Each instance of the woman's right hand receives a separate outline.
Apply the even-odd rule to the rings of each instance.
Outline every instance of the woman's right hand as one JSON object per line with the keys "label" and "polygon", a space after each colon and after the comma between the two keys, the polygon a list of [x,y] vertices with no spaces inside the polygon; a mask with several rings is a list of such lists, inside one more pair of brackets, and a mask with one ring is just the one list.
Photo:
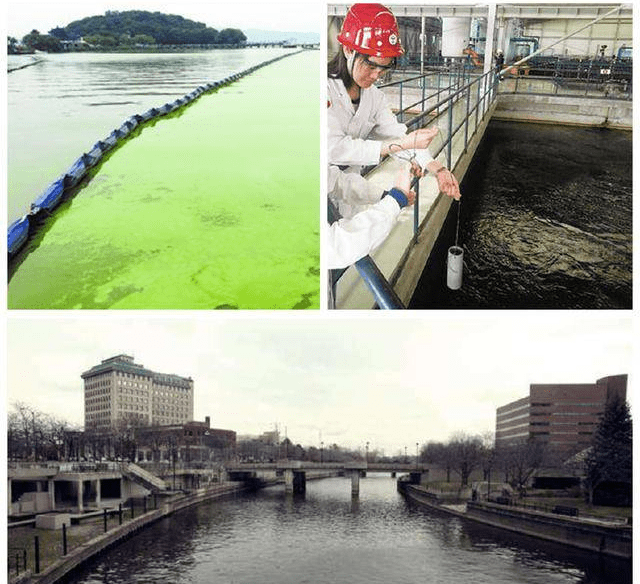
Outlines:
{"label": "woman's right hand", "polygon": [[436,126],[429,128],[425,128],[416,130],[408,134],[403,138],[401,143],[404,149],[426,149],[437,134],[439,130]]}

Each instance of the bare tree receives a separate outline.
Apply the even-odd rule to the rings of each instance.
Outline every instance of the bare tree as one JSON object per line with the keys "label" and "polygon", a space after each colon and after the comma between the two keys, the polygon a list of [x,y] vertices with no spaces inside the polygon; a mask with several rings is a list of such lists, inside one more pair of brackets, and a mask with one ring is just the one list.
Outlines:
{"label": "bare tree", "polygon": [[480,467],[482,462],[484,449],[482,441],[479,436],[471,436],[464,433],[458,433],[453,436],[448,445],[451,450],[452,464],[453,468],[460,476],[462,486],[467,486],[471,475],[473,471]]}
{"label": "bare tree", "polygon": [[518,490],[522,491],[530,478],[533,474],[541,465],[544,459],[545,451],[545,446],[543,442],[534,439],[530,439],[525,442],[503,447],[497,450],[496,455],[499,466],[504,473],[505,481]]}
{"label": "bare tree", "polygon": [[480,436],[482,443],[482,458],[481,462],[483,473],[483,480],[490,481],[491,472],[495,464],[495,437],[493,431],[487,431]]}
{"label": "bare tree", "polygon": [[32,406],[21,402],[16,402],[12,404],[13,411],[9,413],[7,420],[8,454],[9,458],[15,460],[29,460],[33,461],[50,460],[60,460],[65,458],[65,434],[72,427],[67,421],[48,414],[44,414]]}
{"label": "bare tree", "polygon": [[446,481],[451,483],[451,473],[454,463],[453,451],[448,443],[446,443],[431,441],[423,445],[419,457],[420,461],[435,464],[445,469],[446,473]]}

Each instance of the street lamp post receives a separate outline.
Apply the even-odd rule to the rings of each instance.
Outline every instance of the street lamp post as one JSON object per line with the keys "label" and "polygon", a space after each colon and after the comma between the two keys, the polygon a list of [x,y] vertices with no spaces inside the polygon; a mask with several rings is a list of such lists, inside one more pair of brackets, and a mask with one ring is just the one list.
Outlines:
{"label": "street lamp post", "polygon": [[324,442],[321,442],[321,463],[323,463],[323,454]]}

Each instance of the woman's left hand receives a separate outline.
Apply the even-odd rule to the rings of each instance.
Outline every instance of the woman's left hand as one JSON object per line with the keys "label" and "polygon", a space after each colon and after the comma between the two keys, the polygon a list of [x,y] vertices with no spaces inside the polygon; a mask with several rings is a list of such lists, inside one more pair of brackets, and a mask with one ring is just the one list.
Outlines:
{"label": "woman's left hand", "polygon": [[456,200],[460,200],[461,196],[458,181],[451,171],[443,167],[436,174],[439,190],[448,196]]}

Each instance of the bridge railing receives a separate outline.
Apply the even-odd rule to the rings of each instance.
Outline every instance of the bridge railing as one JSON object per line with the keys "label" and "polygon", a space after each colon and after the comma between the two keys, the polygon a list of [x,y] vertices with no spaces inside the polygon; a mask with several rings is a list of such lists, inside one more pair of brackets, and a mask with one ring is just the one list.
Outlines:
{"label": "bridge railing", "polygon": [[[498,91],[498,79],[495,69],[481,75],[473,75],[463,67],[444,73],[440,70],[387,83],[380,86],[383,90],[395,87],[399,88],[398,102],[395,108],[398,120],[406,124],[408,130],[434,126],[439,128],[440,142],[438,146],[429,148],[433,158],[444,158],[443,163],[455,174],[456,166],[468,149],[469,143],[475,138],[481,124],[497,97]],[[354,264],[356,269],[373,296],[378,307],[386,309],[404,308],[403,304],[371,256],[366,256]],[[420,182],[417,177],[412,180],[412,188],[416,194],[413,210],[413,238],[410,244],[416,245],[420,229],[421,214],[420,201]],[[403,95],[407,86],[420,88],[422,94],[418,100],[403,108]],[[331,279],[331,297],[335,300],[337,281],[345,270],[334,270]],[[433,91],[427,92],[427,87]],[[411,114],[411,119],[405,120]]]}
{"label": "bridge railing", "polygon": [[227,471],[244,471],[277,470],[290,469],[303,471],[306,470],[346,470],[355,469],[384,472],[425,472],[429,469],[421,463],[417,464],[415,462],[397,463],[385,463],[361,461],[324,462],[292,460],[281,460],[276,462],[245,462],[229,464],[226,468]]}

